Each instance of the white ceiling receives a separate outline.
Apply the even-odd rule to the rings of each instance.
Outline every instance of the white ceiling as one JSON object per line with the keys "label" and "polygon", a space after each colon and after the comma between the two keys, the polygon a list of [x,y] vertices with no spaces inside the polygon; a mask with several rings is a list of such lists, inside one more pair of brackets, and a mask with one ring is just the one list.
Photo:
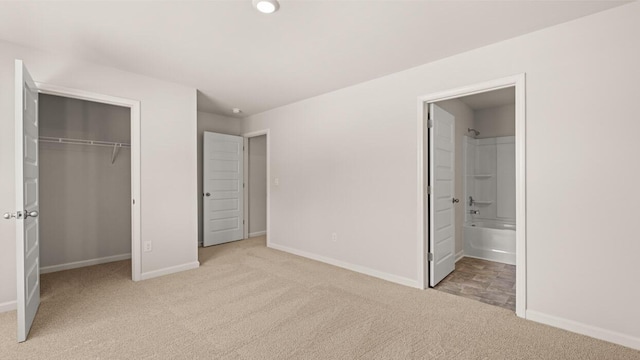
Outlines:
{"label": "white ceiling", "polygon": [[199,110],[230,115],[232,106],[241,108],[246,116],[412,67],[604,10],[625,3],[620,1],[306,1],[282,0],[279,12],[268,16],[252,9],[251,0],[158,2],[148,1],[80,2],[32,1],[0,2],[0,39],[178,83],[199,89]]}
{"label": "white ceiling", "polygon": [[458,98],[473,110],[479,110],[512,104],[515,104],[515,88],[512,87],[471,95]]}

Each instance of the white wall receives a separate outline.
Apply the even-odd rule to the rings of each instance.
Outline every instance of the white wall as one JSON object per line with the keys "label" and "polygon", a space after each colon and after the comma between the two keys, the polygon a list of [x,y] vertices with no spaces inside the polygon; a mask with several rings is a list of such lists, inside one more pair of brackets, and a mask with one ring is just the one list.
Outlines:
{"label": "white wall", "polygon": [[[634,2],[608,11],[438,61],[252,116],[246,119],[245,132],[270,128],[272,178],[279,177],[280,185],[271,185],[271,243],[276,247],[316,257],[396,281],[417,285],[421,266],[418,262],[417,173],[417,97],[520,73],[526,73],[527,157],[527,315],[536,319],[640,348],[640,287],[628,285],[637,283],[639,243],[635,224],[640,200],[640,163],[627,155],[640,153],[640,123],[637,119],[637,86],[640,81],[640,51],[637,44],[640,31],[640,3]],[[331,232],[337,232],[339,241],[331,242]]]}
{"label": "white wall", "polygon": [[454,99],[440,102],[436,104],[455,117],[455,186],[454,195],[461,201],[455,205],[455,249],[456,255],[460,254],[463,250],[463,226],[465,219],[465,206],[466,200],[464,197],[464,161],[463,150],[464,136],[468,134],[468,128],[474,128],[474,111],[464,103],[458,99]]}
{"label": "white wall", "polygon": [[[41,142],[39,147],[40,253],[40,264],[41,268],[131,253],[131,153],[129,148],[121,148],[113,165],[111,161],[112,148],[49,143]],[[130,143],[130,109],[122,107],[49,95],[39,95],[39,126],[40,136],[58,137]]]}
{"label": "white wall", "polygon": [[[242,131],[242,120],[237,118],[229,117],[216,114],[198,111],[197,114],[198,130],[199,140],[202,140],[202,135],[204,131],[214,132],[223,134],[236,135],[241,135]],[[202,142],[199,142],[199,146],[202,146]],[[197,153],[201,156],[201,150]]]}
{"label": "white wall", "polygon": [[259,233],[266,232],[267,226],[266,214],[267,198],[267,187],[266,180],[267,172],[266,143],[266,135],[249,138],[249,152],[248,156],[249,162],[248,166],[249,170],[249,189],[248,193],[249,197],[248,201],[249,207],[249,235]]}
{"label": "white wall", "polygon": [[202,223],[203,214],[202,201],[202,163],[203,141],[203,134],[205,131],[233,135],[241,135],[242,131],[242,123],[240,119],[204,112],[197,111],[197,191],[198,221],[198,243],[202,244],[203,239],[202,236],[203,232]]}
{"label": "white wall", "polygon": [[[0,41],[0,208],[4,211],[15,210],[14,157],[14,59],[18,58],[24,60],[35,81],[141,101],[141,179],[142,193],[138,203],[141,207],[141,225],[142,241],[152,241],[154,251],[142,254],[141,264],[143,275],[152,276],[156,270],[176,270],[197,266],[197,217],[180,215],[197,213],[197,203],[193,195],[196,191],[196,90],[179,85],[113,69],[76,61]],[[14,301],[16,297],[15,246],[15,221],[0,221],[0,305]]]}
{"label": "white wall", "polygon": [[474,111],[475,127],[480,133],[476,138],[511,136],[515,136],[515,104],[489,108]]}

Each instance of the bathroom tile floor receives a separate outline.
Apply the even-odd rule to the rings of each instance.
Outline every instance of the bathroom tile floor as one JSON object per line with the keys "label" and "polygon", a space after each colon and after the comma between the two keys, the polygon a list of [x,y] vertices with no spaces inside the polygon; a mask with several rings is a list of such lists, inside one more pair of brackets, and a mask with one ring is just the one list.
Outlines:
{"label": "bathroom tile floor", "polygon": [[479,259],[464,257],[456,263],[455,270],[439,283],[435,288],[437,290],[464,297],[477,300],[485,303],[502,307],[510,310],[515,311],[515,294],[516,288],[515,284],[516,274],[516,269],[515,265],[511,265]]}

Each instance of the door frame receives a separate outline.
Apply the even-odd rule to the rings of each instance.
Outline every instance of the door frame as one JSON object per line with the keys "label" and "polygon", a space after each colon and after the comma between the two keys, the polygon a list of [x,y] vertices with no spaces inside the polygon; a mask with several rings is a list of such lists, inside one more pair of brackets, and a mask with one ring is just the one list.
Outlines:
{"label": "door frame", "polygon": [[425,218],[425,214],[428,214],[428,202],[426,196],[426,189],[425,172],[428,168],[426,153],[428,145],[425,136],[425,116],[424,105],[427,104],[510,87],[514,87],[516,95],[515,104],[516,178],[516,316],[526,318],[526,228],[526,125],[525,84],[526,76],[524,72],[520,74],[434,93],[418,97],[417,101],[418,173],[418,199],[417,203],[418,225],[418,262],[422,267],[419,276],[418,284],[424,289],[428,288],[428,235],[429,219]]}
{"label": "door frame", "polygon": [[130,110],[131,150],[131,229],[132,230],[131,245],[132,280],[137,282],[141,280],[141,210],[141,111],[140,101],[99,94],[76,89],[68,88],[50,84],[36,82],[39,93],[95,102],[129,108]]}
{"label": "door frame", "polygon": [[270,192],[271,192],[270,179],[271,168],[270,161],[270,130],[268,129],[261,130],[245,133],[242,135],[244,139],[244,146],[246,150],[244,153],[244,183],[246,184],[244,188],[244,216],[245,220],[244,229],[244,237],[245,239],[249,238],[249,193],[248,195],[249,187],[248,185],[249,181],[249,163],[248,159],[249,153],[249,139],[255,137],[266,135],[266,184],[267,188],[266,215],[266,243],[269,248],[271,238],[270,235],[271,224],[270,215],[270,201],[271,197]]}

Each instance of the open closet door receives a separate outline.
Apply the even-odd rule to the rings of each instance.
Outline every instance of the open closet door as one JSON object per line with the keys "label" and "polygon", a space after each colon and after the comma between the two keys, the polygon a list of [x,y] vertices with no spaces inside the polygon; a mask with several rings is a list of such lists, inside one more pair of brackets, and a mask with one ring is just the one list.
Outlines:
{"label": "open closet door", "polygon": [[16,211],[15,216],[17,224],[16,238],[17,260],[17,302],[18,342],[26,340],[40,303],[39,248],[39,227],[38,214],[39,208],[38,187],[39,183],[38,136],[38,92],[35,84],[22,61],[16,59],[15,66],[16,83],[15,88],[15,107],[16,129],[15,149],[16,165]]}
{"label": "open closet door", "polygon": [[429,177],[430,190],[429,203],[429,249],[430,253],[429,266],[429,285],[433,287],[437,284],[455,269],[455,213],[454,209],[455,151],[455,117],[436,105],[431,103],[429,109],[431,125],[429,129],[429,162],[430,166]]}
{"label": "open closet door", "polygon": [[209,246],[242,239],[244,235],[244,205],[243,176],[244,170],[243,137],[209,132],[204,132],[203,153],[203,246]]}

